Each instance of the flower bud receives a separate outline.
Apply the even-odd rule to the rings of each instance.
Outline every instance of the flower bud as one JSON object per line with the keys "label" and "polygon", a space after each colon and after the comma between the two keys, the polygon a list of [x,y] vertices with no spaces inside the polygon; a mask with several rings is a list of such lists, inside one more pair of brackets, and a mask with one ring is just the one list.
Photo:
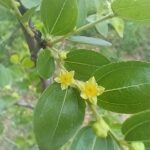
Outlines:
{"label": "flower bud", "polygon": [[65,60],[67,57],[67,52],[63,51],[59,53],[59,57],[61,60]]}
{"label": "flower bud", "polygon": [[94,132],[95,130],[96,135],[102,138],[106,138],[108,134],[109,128],[109,127],[106,122],[102,119],[99,120],[93,124],[93,127],[92,125]]}
{"label": "flower bud", "polygon": [[131,150],[145,150],[145,147],[143,143],[141,142],[132,142],[131,145],[132,146],[128,149]]}

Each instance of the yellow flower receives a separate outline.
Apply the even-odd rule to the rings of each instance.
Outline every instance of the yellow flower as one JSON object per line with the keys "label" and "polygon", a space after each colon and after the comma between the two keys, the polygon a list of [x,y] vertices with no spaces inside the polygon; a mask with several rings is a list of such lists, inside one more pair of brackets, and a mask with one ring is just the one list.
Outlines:
{"label": "yellow flower", "polygon": [[61,84],[62,91],[63,90],[68,88],[68,86],[71,86],[74,82],[74,71],[67,72],[69,71],[65,70],[61,70],[59,76],[55,78],[55,81]]}
{"label": "yellow flower", "polygon": [[81,97],[86,100],[86,99],[90,99],[88,100],[93,104],[97,104],[97,96],[98,96],[100,95],[104,92],[105,88],[101,86],[98,86],[94,77],[90,78],[88,81],[84,82],[77,83],[79,84],[78,86],[81,91]]}

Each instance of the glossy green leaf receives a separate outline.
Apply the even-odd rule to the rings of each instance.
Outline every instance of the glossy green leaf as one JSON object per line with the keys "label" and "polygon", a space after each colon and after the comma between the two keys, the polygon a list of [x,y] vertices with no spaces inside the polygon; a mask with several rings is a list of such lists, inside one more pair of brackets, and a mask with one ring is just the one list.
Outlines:
{"label": "glossy green leaf", "polygon": [[41,16],[44,24],[48,32],[53,35],[61,35],[66,34],[71,31],[72,31],[76,24],[77,18],[77,13],[78,11],[77,4],[76,0],[44,0],[42,1],[41,12]]}
{"label": "glossy green leaf", "polygon": [[54,59],[51,55],[50,51],[48,50],[43,50],[45,51],[41,51],[38,57],[37,64],[37,70],[41,77],[45,78],[46,79],[51,77],[54,72],[55,68]]}
{"label": "glossy green leaf", "polygon": [[67,59],[65,61],[65,67],[69,70],[74,70],[75,72],[75,78],[85,80],[89,79],[94,71],[100,67],[109,63],[110,63],[108,59],[99,53],[94,51],[81,49],[80,50],[76,50],[72,51],[69,53],[68,52]]}
{"label": "glossy green leaf", "polygon": [[122,126],[122,131],[125,136],[125,140],[130,141],[150,141],[150,131],[149,133],[150,129],[150,110],[146,110],[148,111],[141,112],[132,116],[125,121]]}
{"label": "glossy green leaf", "polygon": [[106,138],[101,138],[96,136],[92,129],[90,127],[86,127],[82,129],[81,129],[77,135],[76,135],[70,148],[70,150],[118,150],[118,147],[114,141],[110,136],[105,139]]}
{"label": "glossy green leaf", "polygon": [[150,12],[149,14],[150,6],[150,1],[148,0],[114,0],[114,2],[112,4],[112,8],[115,14],[122,18],[129,20],[136,21],[140,21],[144,22],[146,21],[150,21]]}
{"label": "glossy green leaf", "polygon": [[69,38],[70,41],[78,43],[91,45],[98,46],[108,47],[112,45],[111,43],[102,39],[95,38],[91,37],[79,36],[71,36],[73,37]]}
{"label": "glossy green leaf", "polygon": [[78,92],[74,89],[62,90],[58,84],[53,84],[48,87],[41,97],[36,107],[34,115],[34,129],[38,145],[39,145],[40,150],[56,150],[62,146],[64,144],[71,138],[82,123],[84,118],[85,107],[85,103],[84,102],[80,97]]}
{"label": "glossy green leaf", "polygon": [[98,97],[98,106],[103,107],[108,110],[121,113],[135,113],[143,110],[150,109],[150,98],[149,100],[150,94],[150,63],[134,61],[130,61],[132,62],[125,62],[113,63],[109,65],[107,65],[97,70],[94,75],[99,85],[103,86],[106,89],[104,94]]}

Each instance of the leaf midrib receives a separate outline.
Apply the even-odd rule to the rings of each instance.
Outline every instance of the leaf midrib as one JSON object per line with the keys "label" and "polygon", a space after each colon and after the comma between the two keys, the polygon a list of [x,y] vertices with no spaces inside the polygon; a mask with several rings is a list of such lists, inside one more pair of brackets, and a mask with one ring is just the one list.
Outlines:
{"label": "leaf midrib", "polygon": [[61,8],[60,12],[57,17],[55,23],[54,23],[50,32],[51,35],[53,31],[54,31],[55,27],[57,24],[59,20],[59,19],[61,16],[65,6],[68,0],[65,0]]}
{"label": "leaf midrib", "polygon": [[59,125],[59,123],[61,116],[64,106],[66,99],[68,91],[68,88],[65,93],[64,98],[62,104],[62,106],[59,113],[57,121],[56,126],[52,135],[51,138],[52,139],[51,142],[52,143],[54,137],[57,129]]}
{"label": "leaf midrib", "polygon": [[91,150],[94,150],[97,138],[96,135],[93,140],[93,141],[92,145]]}
{"label": "leaf midrib", "polygon": [[111,89],[105,90],[104,93],[110,92],[114,91],[127,89],[130,88],[139,87],[145,85],[150,85],[150,83],[140,83],[142,84],[137,84],[129,86],[122,87]]}
{"label": "leaf midrib", "polygon": [[71,61],[64,61],[67,63],[75,64],[79,65],[83,65],[91,67],[92,66],[98,68],[102,66],[99,66],[91,64],[88,64],[79,62]]}

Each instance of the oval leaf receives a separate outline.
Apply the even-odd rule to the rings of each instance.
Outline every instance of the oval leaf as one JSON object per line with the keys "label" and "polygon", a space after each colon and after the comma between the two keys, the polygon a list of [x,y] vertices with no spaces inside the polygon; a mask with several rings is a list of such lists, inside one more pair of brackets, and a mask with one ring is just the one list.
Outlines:
{"label": "oval leaf", "polygon": [[98,98],[98,105],[102,106],[106,109],[112,111],[122,113],[134,113],[148,109],[150,109],[150,98],[149,100],[150,94],[150,63],[134,61],[130,61],[132,62],[126,62],[114,63],[105,66],[96,71],[94,75],[99,85],[103,86],[106,90],[104,94],[99,97]]}
{"label": "oval leaf", "polygon": [[71,31],[72,31],[76,24],[77,18],[77,13],[78,11],[77,4],[76,0],[44,0],[42,1],[41,12],[41,16],[44,24],[48,32],[53,35],[61,35],[66,34]]}
{"label": "oval leaf", "polygon": [[54,85],[49,86],[45,92],[44,92],[39,101],[36,107],[34,115],[34,128],[36,137],[40,150],[56,150],[69,140],[79,127],[81,125],[84,118],[85,106],[84,101],[80,98],[79,93],[75,90],[70,88],[70,89],[61,91],[60,85],[56,84],[52,84]]}
{"label": "oval leaf", "polygon": [[112,8],[115,14],[122,18],[133,21],[140,21],[144,22],[146,21],[150,21],[150,12],[149,14],[150,6],[150,1],[148,0],[114,0],[114,2],[112,4]]}
{"label": "oval leaf", "polygon": [[149,133],[150,129],[150,110],[148,110],[143,112],[142,112],[135,115],[126,120],[123,124],[122,129],[123,134],[125,135],[125,139],[128,141],[150,141],[150,131]]}
{"label": "oval leaf", "polygon": [[69,38],[70,41],[78,43],[92,45],[97,46],[101,46],[108,47],[112,45],[110,42],[100,39],[91,37],[79,36],[71,36],[73,37]]}
{"label": "oval leaf", "polygon": [[90,127],[86,127],[82,129],[81,129],[77,135],[74,139],[72,144],[70,148],[70,150],[118,150],[118,148],[116,144],[112,138],[110,136],[105,139],[106,138],[101,138],[96,136],[93,131]]}
{"label": "oval leaf", "polygon": [[99,53],[94,51],[81,49],[82,50],[78,50],[70,51],[72,52],[68,53],[67,58],[65,61],[65,67],[69,70],[74,70],[75,72],[75,77],[78,79],[86,80],[90,78],[92,73],[97,69],[102,66],[107,64],[110,63],[108,59]]}
{"label": "oval leaf", "polygon": [[50,52],[49,50],[45,50],[41,52],[38,57],[37,64],[37,70],[41,77],[45,78],[46,79],[50,78],[54,72],[55,68],[54,58],[52,57]]}

